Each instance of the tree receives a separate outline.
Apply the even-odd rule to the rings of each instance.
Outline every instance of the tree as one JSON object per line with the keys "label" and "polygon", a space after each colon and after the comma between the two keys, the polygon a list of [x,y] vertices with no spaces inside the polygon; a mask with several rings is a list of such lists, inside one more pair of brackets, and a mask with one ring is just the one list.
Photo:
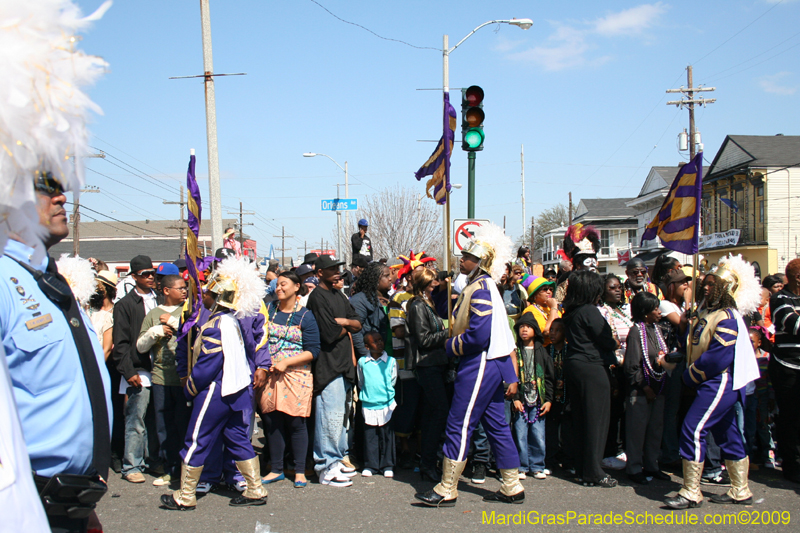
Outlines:
{"label": "tree", "polygon": [[357,231],[356,221],[366,217],[369,223],[368,235],[371,237],[374,259],[387,258],[390,262],[399,255],[407,255],[410,249],[416,252],[425,251],[427,255],[440,259],[443,248],[441,209],[435,202],[416,190],[397,185],[367,196],[363,201],[359,201],[359,211],[350,217],[351,229],[343,229],[347,261],[351,261],[350,236]]}
{"label": "tree", "polygon": [[[541,212],[535,219],[534,250],[540,250],[543,246],[543,235],[552,230],[559,227],[567,226],[569,222],[568,208],[563,204],[558,204]],[[518,240],[518,245],[523,245],[530,246],[530,228],[527,228],[525,235]]]}

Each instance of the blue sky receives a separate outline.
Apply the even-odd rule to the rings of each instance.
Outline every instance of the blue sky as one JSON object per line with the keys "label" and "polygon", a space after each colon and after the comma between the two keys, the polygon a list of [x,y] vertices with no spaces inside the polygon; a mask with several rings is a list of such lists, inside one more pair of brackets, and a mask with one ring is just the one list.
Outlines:
{"label": "blue sky", "polygon": [[[419,141],[441,136],[441,92],[417,90],[442,87],[442,34],[449,34],[451,46],[482,22],[495,19],[532,18],[535,26],[526,31],[505,24],[484,27],[450,55],[450,88],[480,85],[485,90],[485,150],[477,154],[476,216],[507,224],[507,232],[516,238],[522,231],[520,188],[520,144],[525,146],[527,217],[566,200],[570,190],[576,203],[582,198],[636,196],[651,166],[674,165],[689,158],[676,149],[676,136],[688,123],[688,113],[665,103],[677,97],[664,92],[686,83],[686,65],[694,64],[694,84],[716,87],[717,102],[695,113],[710,161],[727,134],[797,134],[800,121],[800,0],[737,0],[698,2],[573,1],[569,2],[515,1],[480,2],[317,0],[331,12],[387,38],[401,40],[426,50],[379,38],[361,28],[339,21],[313,1],[211,0],[211,15],[215,73],[247,72],[247,76],[216,78],[216,95],[223,212],[243,207],[258,213],[248,231],[258,240],[260,253],[265,253],[284,224],[294,249],[331,236],[336,217],[320,210],[320,199],[333,198],[343,173],[327,158],[302,158],[309,151],[328,154],[342,165],[349,161],[351,197],[360,198],[397,183],[425,191],[412,175],[428,157],[435,144]],[[199,1],[118,0],[84,36],[81,48],[108,60],[110,72],[88,92],[105,112],[93,118],[91,145],[108,153],[107,160],[89,160],[86,184],[99,186],[104,194],[85,194],[81,202],[90,209],[122,220],[177,219],[177,206],[162,205],[162,199],[177,200],[177,188],[185,178],[189,149],[196,148],[198,175],[207,176],[207,160],[203,80],[168,80],[172,77],[203,73]],[[452,162],[452,182],[466,184],[467,157],[459,148],[460,126]],[[466,187],[453,193],[453,219],[466,216]],[[103,0],[76,0],[88,15]],[[460,92],[454,89],[450,97],[460,114]],[[206,179],[199,184],[205,198],[209,192]],[[81,213],[103,220],[96,212]]]}

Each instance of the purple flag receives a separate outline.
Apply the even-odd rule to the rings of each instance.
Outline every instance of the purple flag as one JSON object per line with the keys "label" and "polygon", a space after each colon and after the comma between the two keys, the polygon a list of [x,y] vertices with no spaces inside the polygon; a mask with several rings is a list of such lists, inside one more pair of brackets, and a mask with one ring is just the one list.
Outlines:
{"label": "purple flag", "polygon": [[[446,193],[451,190],[450,177],[450,160],[453,147],[457,113],[449,101],[449,93],[445,91],[444,96],[443,131],[443,135],[431,156],[414,175],[418,181],[426,176],[433,175],[426,183],[426,193],[428,197],[433,198],[439,204],[444,204],[446,200]],[[434,188],[433,194],[429,191]]]}
{"label": "purple flag", "polygon": [[659,237],[664,247],[676,251],[691,255],[699,252],[700,209],[702,189],[702,171],[703,153],[699,152],[693,160],[681,167],[661,208],[642,236],[641,242]]}
{"label": "purple flag", "polygon": [[181,331],[181,336],[185,336],[196,323],[202,306],[202,299],[200,293],[199,268],[200,255],[198,247],[198,238],[201,220],[201,198],[199,188],[196,180],[195,169],[196,160],[195,155],[191,155],[187,173],[188,207],[188,215],[187,219],[188,231],[185,256],[189,278],[188,282],[190,290],[188,301],[191,309],[191,317],[185,321]]}

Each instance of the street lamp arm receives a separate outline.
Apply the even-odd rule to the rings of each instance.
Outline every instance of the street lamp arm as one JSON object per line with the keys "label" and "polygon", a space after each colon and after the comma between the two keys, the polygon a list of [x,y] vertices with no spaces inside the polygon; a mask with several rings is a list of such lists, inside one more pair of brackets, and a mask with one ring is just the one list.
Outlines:
{"label": "street lamp arm", "polygon": [[323,156],[327,158],[333,162],[335,164],[343,171],[345,171],[345,169],[337,162],[331,157],[325,154],[319,153],[304,153],[303,156],[306,157]]}
{"label": "street lamp arm", "polygon": [[509,24],[517,25],[523,29],[529,29],[533,22],[529,19],[513,19],[511,20],[494,20],[485,22],[474,29],[453,47],[447,50],[447,54],[451,53],[475,33],[480,29],[487,25],[504,23]]}

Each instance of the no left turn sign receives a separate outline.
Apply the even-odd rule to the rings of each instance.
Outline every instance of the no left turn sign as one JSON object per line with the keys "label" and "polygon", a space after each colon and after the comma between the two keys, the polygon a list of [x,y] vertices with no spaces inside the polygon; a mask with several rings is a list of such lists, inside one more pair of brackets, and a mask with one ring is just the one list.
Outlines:
{"label": "no left turn sign", "polygon": [[475,230],[485,224],[491,223],[489,220],[479,219],[455,219],[453,222],[453,230],[454,246],[453,250],[455,254],[460,255],[467,242],[475,235]]}

